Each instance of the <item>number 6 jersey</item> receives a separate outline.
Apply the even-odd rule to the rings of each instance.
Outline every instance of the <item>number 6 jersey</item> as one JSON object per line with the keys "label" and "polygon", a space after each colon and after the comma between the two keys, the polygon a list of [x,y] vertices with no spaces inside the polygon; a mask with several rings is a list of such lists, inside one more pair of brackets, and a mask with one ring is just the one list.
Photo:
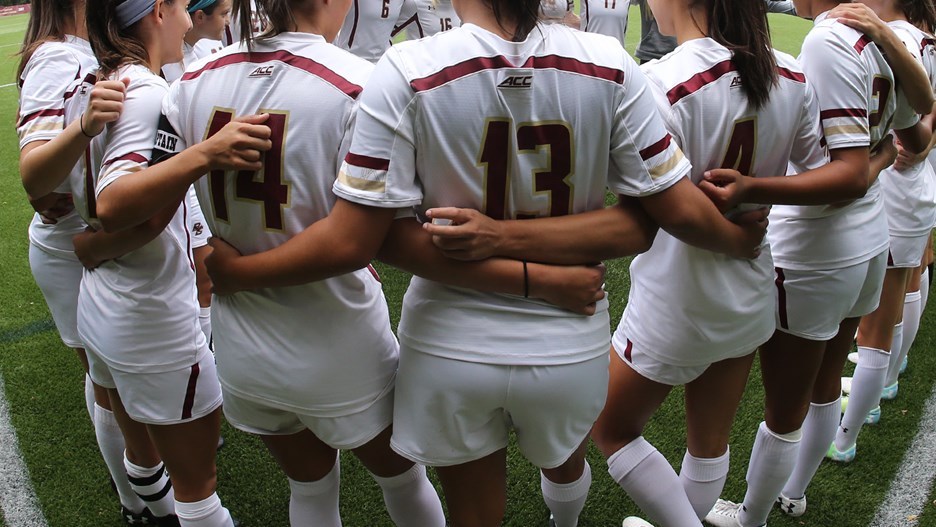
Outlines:
{"label": "number 6 jersey", "polygon": [[[689,165],[666,131],[651,98],[643,75],[617,42],[608,37],[574,31],[559,25],[538,25],[523,42],[508,42],[470,23],[427,39],[393,46],[380,61],[362,97],[352,145],[334,188],[339,197],[372,207],[416,207],[421,213],[430,207],[451,206],[477,209],[496,219],[572,214],[602,208],[607,187],[617,194],[636,197],[650,195],[666,189],[688,173]],[[406,295],[399,333],[402,342],[428,353],[466,361],[507,364],[558,364],[582,361],[607,353],[609,342],[607,301],[601,301],[594,317],[577,316],[542,303],[513,296],[485,294],[414,278]]]}
{"label": "number 6 jersey", "polygon": [[[345,150],[357,98],[373,65],[326,42],[321,36],[302,33],[286,33],[255,41],[251,52],[241,43],[192,65],[171,89],[163,107],[163,121],[156,145],[166,156],[218,131],[237,116],[268,112],[273,148],[265,154],[261,172],[212,172],[196,182],[196,191],[212,232],[247,255],[275,248],[328,214],[336,199],[330,190]],[[337,277],[293,287],[271,288],[218,297],[211,307],[219,377],[225,390],[267,405],[320,416],[345,415],[368,407],[380,394],[391,387],[396,369],[398,345],[391,331],[386,303],[377,278],[368,268]]]}

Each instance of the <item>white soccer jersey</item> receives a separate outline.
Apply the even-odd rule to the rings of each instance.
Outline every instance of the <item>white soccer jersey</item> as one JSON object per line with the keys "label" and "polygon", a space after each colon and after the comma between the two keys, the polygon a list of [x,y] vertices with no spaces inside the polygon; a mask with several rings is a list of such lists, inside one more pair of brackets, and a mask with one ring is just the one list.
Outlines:
{"label": "white soccer jersey", "polygon": [[[648,77],[668,129],[693,164],[692,181],[698,184],[706,170],[723,167],[735,169],[751,177],[783,175],[790,161],[812,169],[827,164],[816,96],[794,58],[776,51],[779,84],[771,90],[769,102],[758,110],[747,100],[729,50],[710,38],[688,40],[669,55],[641,67]],[[768,244],[764,243],[761,255],[755,260],[738,259],[693,247],[661,231],[648,252],[636,256],[630,268],[631,284],[629,299],[615,339],[627,338],[641,350],[671,365],[700,366],[749,353],[772,336],[775,329],[775,304],[774,269]]]}
{"label": "white soccer jersey", "polygon": [[174,82],[181,77],[185,70],[199,58],[195,51],[195,47],[183,41],[183,60],[180,62],[167,64],[162,67],[163,78],[170,84]]}
{"label": "white soccer jersey", "polygon": [[[66,114],[65,104],[74,95],[77,85],[97,63],[89,43],[85,40],[68,34],[62,42],[49,41],[39,46],[34,52],[27,63],[20,79],[20,97],[17,121],[17,131],[20,149],[34,141],[50,141],[59,135],[69,123],[78,117],[81,113]],[[72,237],[85,229],[85,225],[77,211],[57,219],[55,224],[44,224],[39,214],[34,214],[29,229],[29,237],[32,244],[46,252],[64,258],[75,260]],[[55,191],[59,193],[72,193],[70,182],[66,180]],[[71,171],[80,172],[82,167],[78,164]]]}
{"label": "white soccer jersey", "polygon": [[[264,112],[270,114],[273,149],[265,155],[263,172],[212,173],[198,181],[195,187],[212,232],[247,255],[275,248],[327,215],[336,201],[331,189],[347,144],[356,99],[373,65],[325,42],[321,36],[301,33],[284,33],[272,38],[257,40],[250,54],[243,45],[232,46],[192,67],[173,88],[164,106],[164,118],[159,144],[176,143],[176,151],[213,133],[236,116]],[[395,374],[398,347],[389,324],[389,315],[379,282],[368,268],[337,277],[293,287],[263,289],[217,298],[211,307],[219,376],[224,387],[245,398],[319,415],[344,414],[364,408],[391,383]]]}
{"label": "white soccer jersey", "polygon": [[582,0],[580,9],[581,15],[581,30],[606,35],[616,38],[623,46],[625,41],[630,3],[630,0]]}
{"label": "white soccer jersey", "polygon": [[[149,373],[169,371],[191,366],[207,351],[207,345],[199,324],[194,268],[186,226],[187,208],[184,200],[164,231],[146,245],[83,274],[79,303],[78,329],[84,343],[113,368],[128,372]],[[110,78],[130,80],[121,117],[92,141],[90,152],[91,174],[95,183],[95,197],[120,177],[146,168],[151,157],[162,101],[168,90],[166,82],[143,66],[135,64],[122,67]],[[97,217],[89,216],[84,219],[95,228],[101,228]],[[88,203],[81,203],[78,210],[90,210]]]}
{"label": "white soccer jersey", "polygon": [[[818,97],[824,134],[829,148],[869,147],[873,150],[892,128],[904,129],[914,125],[919,119],[894,88],[894,76],[877,46],[865,35],[831,19],[824,13],[816,18],[815,27],[806,35],[799,60]],[[862,198],[847,205],[805,206],[777,206],[772,209],[768,236],[776,265],[784,269],[801,270],[817,270],[843,268],[866,261],[886,249],[888,245],[888,233],[884,214],[879,181],[875,181]],[[792,171],[799,172],[802,168],[791,165]]]}
{"label": "white soccer jersey", "polygon": [[416,21],[415,7],[412,0],[354,0],[337,37],[334,42],[335,45],[373,63],[377,62],[391,44],[391,38],[405,26]]}
{"label": "white soccer jersey", "polygon": [[[936,188],[931,184],[933,167],[926,160],[901,172],[892,166],[885,169],[879,176],[889,231],[892,236],[914,237],[927,234],[936,222]],[[894,31],[914,57],[922,63],[931,80],[931,84],[936,88],[936,68],[931,54],[925,48],[931,41],[931,37],[906,21],[895,21],[888,24]]]}
{"label": "white soccer jersey", "polygon": [[574,4],[572,0],[542,0],[541,5],[542,14],[545,20],[552,21],[561,21],[567,14],[573,12]]}
{"label": "white soccer jersey", "polygon": [[[339,197],[369,206],[398,208],[414,206],[418,212],[441,206],[475,208],[496,219],[565,215],[603,208],[606,188],[617,194],[638,197],[661,192],[686,175],[691,167],[664,127],[639,68],[612,38],[575,31],[558,24],[540,25],[522,42],[508,42],[476,26],[469,24],[425,40],[394,45],[378,65],[362,99],[352,145],[334,188]],[[409,346],[431,354],[467,361],[501,364],[558,364],[578,362],[607,353],[609,342],[607,300],[600,302],[595,316],[578,316],[534,300],[450,287],[416,277],[406,294],[398,336]]]}
{"label": "white soccer jersey", "polygon": [[[408,40],[415,40],[447,31],[460,26],[461,22],[450,0],[413,0],[412,6],[415,11],[415,20],[405,23],[406,36]],[[404,9],[404,17],[408,14]]]}

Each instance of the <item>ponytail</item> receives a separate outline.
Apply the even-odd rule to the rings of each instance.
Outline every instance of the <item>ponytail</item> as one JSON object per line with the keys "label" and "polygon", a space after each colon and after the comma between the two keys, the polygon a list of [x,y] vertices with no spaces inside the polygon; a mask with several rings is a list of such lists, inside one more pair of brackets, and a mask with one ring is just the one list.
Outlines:
{"label": "ponytail", "polygon": [[[241,34],[236,36],[250,48],[254,40],[259,37],[268,37],[295,30],[296,22],[290,6],[291,0],[233,0],[231,17],[239,22]],[[254,27],[256,20],[261,20],[260,25],[263,29],[258,36]],[[256,12],[252,11],[256,6]]]}
{"label": "ponytail", "polygon": [[86,18],[90,44],[99,63],[102,75],[106,76],[113,73],[124,64],[134,63],[145,64],[149,59],[148,53],[142,41],[136,36],[135,23],[125,28],[120,27],[118,12],[118,7],[132,0],[115,1],[111,0],[86,0]]}
{"label": "ponytail", "polygon": [[526,39],[530,32],[536,27],[540,16],[541,0],[486,0],[489,4],[497,21],[502,29],[513,24],[515,28],[511,39],[515,42],[520,42]]}
{"label": "ponytail", "polygon": [[[768,102],[771,88],[778,83],[777,63],[772,50],[765,2],[758,0],[696,0],[695,4],[703,4],[709,18],[708,35],[733,53],[732,61],[742,80],[742,88],[749,101],[759,110]],[[915,2],[920,0],[909,0]]]}
{"label": "ponytail", "polygon": [[936,7],[933,0],[899,0],[900,7],[910,23],[929,32],[936,30]]}
{"label": "ponytail", "polygon": [[66,19],[74,17],[75,11],[72,0],[32,0],[30,13],[27,27],[23,42],[19,52],[20,58],[16,73],[16,80],[19,84],[26,65],[34,52],[42,44],[49,41],[63,41],[65,36]]}

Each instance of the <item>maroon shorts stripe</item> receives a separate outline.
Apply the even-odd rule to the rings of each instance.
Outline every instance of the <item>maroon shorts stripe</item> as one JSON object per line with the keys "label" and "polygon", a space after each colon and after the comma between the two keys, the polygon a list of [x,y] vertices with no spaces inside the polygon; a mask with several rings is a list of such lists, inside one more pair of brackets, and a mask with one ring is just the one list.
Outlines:
{"label": "maroon shorts stripe", "polygon": [[382,283],[381,279],[376,269],[370,264],[369,264],[365,267],[376,280],[378,283]]}
{"label": "maroon shorts stripe", "polygon": [[364,168],[367,168],[375,170],[389,170],[389,165],[390,161],[387,159],[378,158],[356,154],[349,152],[346,156],[345,160],[348,164]]}
{"label": "maroon shorts stripe", "polygon": [[646,161],[666,151],[670,145],[673,137],[667,133],[665,137],[656,143],[640,151],[639,154],[642,160]]}
{"label": "maroon shorts stripe", "polygon": [[779,268],[775,268],[776,274],[775,284],[776,284],[778,296],[778,302],[779,322],[781,329],[789,329],[787,310],[787,300],[784,285],[785,277],[783,269]]}
{"label": "maroon shorts stripe", "polygon": [[624,353],[624,357],[627,362],[633,363],[632,359],[633,343],[628,339],[627,339],[625,348]]}
{"label": "maroon shorts stripe", "polygon": [[199,366],[197,363],[192,366],[184,400],[183,405],[181,419],[190,419],[192,416],[192,411],[194,404],[196,392],[197,382],[200,370]]}
{"label": "maroon shorts stripe", "polygon": [[364,88],[351,82],[325,66],[315,61],[305,57],[295,55],[287,51],[280,50],[271,52],[232,53],[221,57],[206,64],[200,69],[186,73],[182,76],[181,81],[189,81],[197,78],[207,71],[218,69],[231,65],[245,63],[258,64],[277,61],[302,70],[318,77],[337,88],[355,100]]}
{"label": "maroon shorts stripe", "polygon": [[888,249],[887,264],[886,264],[888,268],[894,267],[895,263],[894,264],[894,259],[892,253],[890,249]]}

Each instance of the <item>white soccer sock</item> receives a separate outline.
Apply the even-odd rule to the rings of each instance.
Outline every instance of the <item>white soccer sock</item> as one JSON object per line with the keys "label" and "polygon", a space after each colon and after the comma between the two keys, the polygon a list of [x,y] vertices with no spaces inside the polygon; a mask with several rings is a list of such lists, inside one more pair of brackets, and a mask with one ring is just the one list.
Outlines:
{"label": "white soccer sock", "polygon": [[170,480],[162,462],[154,467],[147,468],[136,465],[128,460],[124,454],[124,463],[130,484],[135,493],[139,496],[154,515],[160,517],[175,514],[174,494]]}
{"label": "white soccer sock", "polygon": [[202,331],[210,347],[212,347],[212,331],[210,311],[210,306],[208,307],[201,307],[199,311],[198,320]]}
{"label": "white soccer sock", "polygon": [[610,475],[624,490],[653,522],[664,527],[697,527],[701,524],[675,472],[662,454],[643,438],[639,437],[610,456],[607,461]]}
{"label": "white soccer sock", "polygon": [[552,482],[541,471],[541,489],[544,500],[552,514],[556,527],[577,527],[578,519],[586,501],[592,481],[592,476],[590,467],[586,460],[583,472],[579,479],[571,483],[563,484]]}
{"label": "white soccer sock", "polygon": [[925,267],[921,276],[921,287],[920,291],[921,297],[921,313],[925,308],[927,303],[930,284],[929,272],[929,268]]}
{"label": "white soccer sock", "polygon": [[765,422],[761,422],[757,432],[746,477],[748,485],[738,518],[741,527],[758,527],[766,524],[769,513],[793,469],[793,463],[796,459],[802,435],[800,430],[786,434],[777,434],[768,428]]}
{"label": "white soccer sock", "polygon": [[398,527],[445,527],[445,519],[440,500],[438,494],[426,476],[426,468],[416,463],[413,467],[399,475],[385,478],[370,474],[382,489],[384,501],[393,523]]}
{"label": "white soccer sock", "polygon": [[85,402],[87,411],[93,423],[94,422],[95,416],[95,398],[93,382],[88,374],[85,375],[84,392]]}
{"label": "white soccer sock", "polygon": [[197,502],[183,502],[175,501],[175,508],[179,521],[180,527],[233,527],[234,524],[229,512],[222,504],[217,494],[213,492],[209,497]]}
{"label": "white soccer sock", "polygon": [[882,350],[858,346],[859,360],[854,373],[848,406],[834,441],[836,448],[843,452],[854,446],[861,428],[868,413],[880,403],[880,399],[886,376],[889,359],[889,353]]}
{"label": "white soccer sock", "polygon": [[903,331],[903,338],[900,353],[900,357],[897,364],[897,372],[893,382],[896,382],[901,365],[907,357],[918,333],[921,321],[923,304],[921,291],[915,291],[907,294],[905,298],[903,322],[904,326]]}
{"label": "white soccer sock", "polygon": [[339,498],[340,470],[340,462],[336,459],[335,467],[325,476],[319,480],[308,482],[299,482],[289,478],[290,495],[289,510],[290,526],[342,527],[338,506]]}
{"label": "white soccer sock", "polygon": [[100,452],[118,493],[121,505],[135,513],[141,513],[145,504],[129,484],[127,471],[124,465],[124,456],[125,444],[123,435],[112,412],[95,404],[94,409],[95,413],[94,424],[95,433]]}
{"label": "white soccer sock", "polygon": [[792,474],[783,488],[782,494],[790,498],[799,498],[803,497],[808,486],[825,456],[835,436],[841,414],[841,399],[839,398],[832,402],[823,404],[811,404],[802,428],[802,438],[800,447]]}
{"label": "white soccer sock", "polygon": [[[904,340],[906,327],[904,321],[894,326],[894,333],[887,371],[884,386],[891,386],[897,382],[899,375],[900,364],[903,357],[902,353],[904,348]],[[906,346],[908,351],[912,340]]]}
{"label": "white soccer sock", "polygon": [[690,454],[687,449],[684,457],[679,475],[680,480],[691,504],[700,521],[711,511],[722,492],[729,469],[729,451],[719,457],[713,458],[698,458]]}

